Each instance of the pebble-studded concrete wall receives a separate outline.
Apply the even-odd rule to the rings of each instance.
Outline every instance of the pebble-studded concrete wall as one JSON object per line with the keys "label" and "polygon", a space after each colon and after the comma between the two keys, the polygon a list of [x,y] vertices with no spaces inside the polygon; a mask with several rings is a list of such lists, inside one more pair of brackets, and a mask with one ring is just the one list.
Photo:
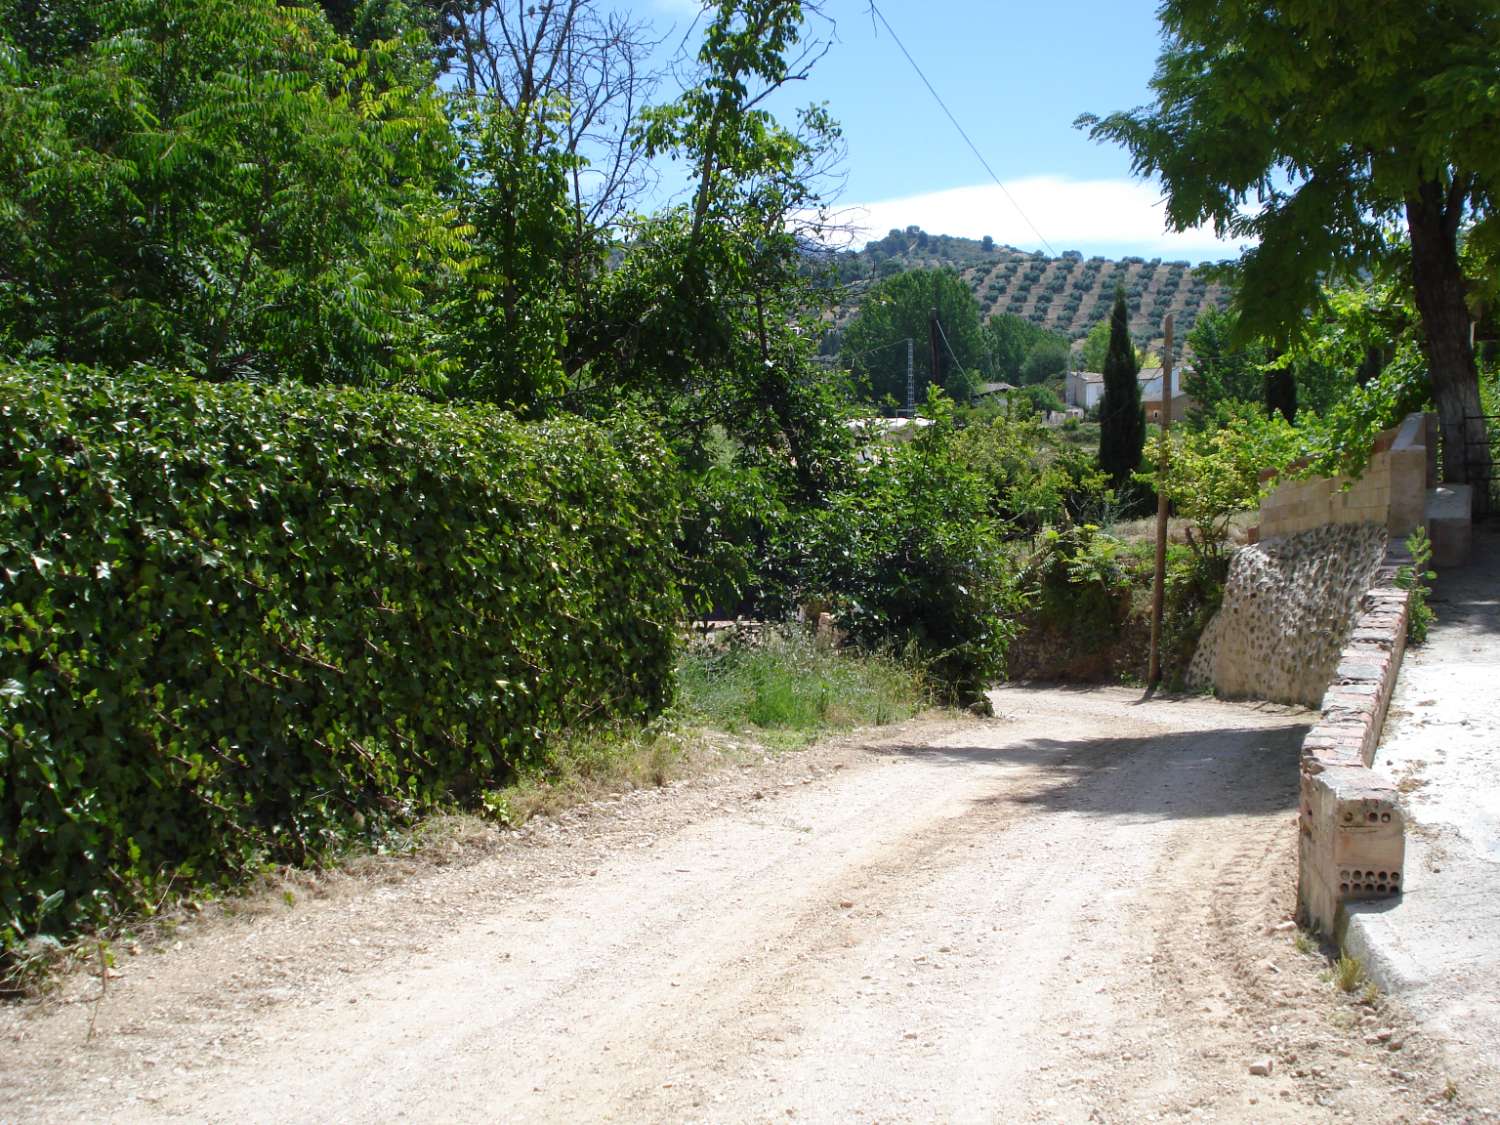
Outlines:
{"label": "pebble-studded concrete wall", "polygon": [[1368,523],[1327,526],[1241,549],[1232,562],[1221,608],[1205,630],[1190,666],[1188,682],[1195,687],[1213,687],[1220,696],[1254,698],[1316,707],[1320,704],[1364,596],[1385,552],[1386,530]]}

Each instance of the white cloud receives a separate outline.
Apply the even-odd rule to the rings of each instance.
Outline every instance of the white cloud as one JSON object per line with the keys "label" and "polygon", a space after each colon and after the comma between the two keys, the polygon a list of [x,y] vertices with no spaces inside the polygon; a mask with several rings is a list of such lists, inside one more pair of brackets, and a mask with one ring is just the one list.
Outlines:
{"label": "white cloud", "polygon": [[1197,260],[1237,257],[1241,245],[1216,239],[1210,226],[1182,232],[1167,232],[1161,191],[1156,185],[1136,180],[1074,180],[1050,176],[1038,176],[1006,182],[1013,203],[997,185],[978,185],[842,207],[843,220],[859,230],[854,245],[883,236],[890,230],[915,224],[928,233],[975,238],[991,235],[996,242],[1027,249],[1044,248],[1018,206],[1057,252],[1070,249],[1113,256],[1128,254]]}

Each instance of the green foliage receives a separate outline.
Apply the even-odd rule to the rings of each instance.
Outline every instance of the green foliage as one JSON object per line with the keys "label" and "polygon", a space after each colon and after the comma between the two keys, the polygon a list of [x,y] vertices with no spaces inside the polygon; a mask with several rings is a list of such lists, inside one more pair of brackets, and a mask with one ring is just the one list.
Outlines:
{"label": "green foliage", "polygon": [[474,232],[469,269],[447,315],[460,362],[447,391],[454,397],[502,404],[526,413],[544,414],[567,390],[562,361],[569,319],[581,297],[576,275],[602,263],[575,260],[589,250],[602,259],[602,245],[585,230],[580,247],[579,219],[569,199],[568,174],[581,163],[560,151],[554,118],[546,105],[516,111],[477,98],[456,118],[467,174],[461,197],[465,224]]}
{"label": "green foliage", "polygon": [[1032,347],[1023,364],[1020,375],[1021,382],[1025,384],[1039,384],[1052,377],[1064,375],[1068,371],[1069,357],[1069,349],[1066,342],[1055,338],[1041,340]]}
{"label": "green foliage", "polygon": [[1307,331],[1286,354],[1295,373],[1299,405],[1324,415],[1344,399],[1354,387],[1366,385],[1394,361],[1413,367],[1422,365],[1415,312],[1411,305],[1411,294],[1397,267],[1389,266],[1355,282],[1324,287],[1320,308],[1308,320]]}
{"label": "green foliage", "polygon": [[1032,614],[1041,625],[1073,639],[1081,648],[1108,646],[1128,610],[1130,582],[1127,545],[1092,524],[1079,524],[1067,527],[1047,529],[1025,565],[1023,578]]}
{"label": "green foliage", "polygon": [[1010,313],[998,313],[991,316],[985,326],[985,344],[990,357],[991,372],[997,379],[1017,383],[1022,380],[1022,368],[1029,354],[1042,342],[1049,339],[1060,339],[1026,318]]}
{"label": "green foliage", "polygon": [[94,370],[28,366],[0,371],[0,834],[0,939],[7,947],[38,930],[69,931],[114,909],[149,904],[168,886],[233,879],[266,862],[308,862],[344,838],[473,795],[537,758],[558,729],[652,715],[670,701],[680,602],[673,579],[674,486],[670,460],[639,425],[623,424],[615,438],[581,421],[524,426],[492,410],[432,407],[400,394],[210,383],[140,371],[108,377]]}
{"label": "green foliage", "polygon": [[1147,441],[1143,469],[1136,478],[1159,494],[1165,492],[1176,515],[1191,521],[1188,544],[1203,561],[1222,566],[1227,563],[1228,524],[1235,513],[1255,509],[1268,486],[1259,479],[1263,469],[1283,469],[1297,457],[1299,445],[1297,432],[1279,416],[1268,417],[1251,407],[1226,408],[1218,426],[1196,430],[1176,426],[1170,431],[1166,477],[1159,474],[1162,438],[1159,434]]}
{"label": "green foliage", "polygon": [[1065,408],[1063,402],[1051,388],[1040,384],[1035,384],[1021,387],[1011,396],[1018,407],[1023,405],[1034,413],[1044,414],[1054,411],[1061,411]]}
{"label": "green foliage", "polygon": [[694,183],[691,202],[628,222],[613,250],[620,258],[582,298],[583,312],[570,327],[565,365],[575,385],[569,389],[569,404],[606,414],[621,400],[649,403],[670,442],[687,463],[699,459],[704,438],[716,425],[743,446],[742,460],[799,504],[813,501],[841,478],[851,448],[843,420],[849,388],[812,362],[822,328],[816,320],[814,292],[804,275],[799,232],[820,203],[816,172],[839,142],[839,130],[822,105],[804,108],[791,127],[778,122],[762,105],[778,89],[802,75],[787,59],[803,50],[803,5],[775,0],[726,0],[709,8],[695,79],[673,103],[643,110],[638,131],[644,155],[682,162]]}
{"label": "green foliage", "polygon": [[1415,350],[1402,353],[1377,376],[1365,385],[1353,387],[1314,424],[1304,425],[1302,432],[1303,450],[1307,460],[1307,472],[1330,476],[1341,474],[1358,477],[1363,471],[1378,433],[1398,423],[1408,414],[1425,409],[1431,403],[1431,393],[1424,365]]}
{"label": "green foliage", "polygon": [[1419,645],[1425,643],[1431,626],[1436,619],[1436,613],[1428,603],[1431,592],[1430,583],[1438,577],[1430,567],[1432,555],[1432,544],[1424,527],[1418,527],[1404,542],[1412,560],[1410,564],[1398,567],[1396,581],[1398,586],[1409,591],[1407,633],[1410,642]]}
{"label": "green foliage", "polygon": [[[1139,681],[1146,675],[1155,550],[1148,540],[1127,544],[1089,524],[1047,531],[1022,570],[1028,601],[1021,634],[1012,647],[1012,676],[1092,681]],[[1167,683],[1182,684],[1201,634],[1221,602],[1225,570],[1219,562],[1176,544],[1169,544],[1164,587],[1162,665]]]}
{"label": "green foliage", "polygon": [[215,378],[253,377],[427,388],[440,388],[449,369],[436,318],[445,281],[461,272],[467,233],[439,192],[455,158],[440,95],[402,41],[381,42],[359,51],[337,37],[317,10],[262,0],[125,0],[77,4],[74,21],[25,53],[0,40],[0,290],[0,338],[27,354],[117,367],[138,360]]}
{"label": "green foliage", "polygon": [[1155,104],[1102,119],[1087,115],[1077,121],[1095,138],[1121,142],[1131,151],[1135,172],[1164,182],[1168,222],[1177,231],[1212,223],[1217,231],[1252,243],[1237,265],[1241,332],[1284,344],[1302,337],[1328,277],[1355,278],[1392,255],[1391,224],[1404,221],[1410,240],[1406,253],[1430,374],[1444,429],[1444,474],[1453,481],[1488,478],[1490,458],[1478,426],[1464,419],[1478,414],[1479,398],[1458,246],[1460,230],[1482,242],[1494,239],[1500,176],[1500,87],[1493,82],[1493,60],[1500,51],[1500,10],[1488,0],[1381,6],[1377,12],[1358,0],[1299,0],[1271,5],[1243,0],[1167,0],[1160,9],[1165,44],[1152,82]]}
{"label": "green foliage", "polygon": [[872,462],[850,487],[831,496],[825,508],[806,511],[781,546],[782,554],[802,560],[800,601],[819,600],[831,606],[841,627],[861,646],[909,651],[923,664],[937,688],[963,704],[976,703],[1001,671],[1018,601],[1014,581],[1000,549],[1000,527],[989,511],[989,494],[982,477],[956,457],[951,409],[934,391],[927,404],[934,423],[909,442],[877,449]]}
{"label": "green foliage", "polygon": [[[1379,260],[1387,250],[1385,224],[1404,213],[1409,192],[1441,169],[1475,177],[1469,188],[1478,206],[1500,177],[1500,160],[1490,138],[1497,92],[1477,76],[1500,42],[1500,15],[1480,0],[1463,0],[1382,10],[1377,18],[1355,0],[1304,0],[1276,6],[1217,0],[1169,0],[1160,11],[1166,41],[1152,83],[1156,104],[1105,118],[1079,118],[1094,138],[1120,142],[1131,150],[1137,172],[1161,175],[1168,191],[1167,220],[1179,231],[1210,221],[1226,233],[1259,240],[1242,260],[1238,303],[1247,318],[1243,327],[1257,335],[1296,335],[1298,320],[1318,303],[1318,289],[1330,266],[1352,273]],[[1379,159],[1347,159],[1350,152],[1381,152]]]}
{"label": "green foliage", "polygon": [[1117,489],[1124,486],[1140,463],[1145,436],[1145,421],[1137,375],[1139,364],[1128,331],[1128,313],[1123,292],[1117,291],[1112,315],[1109,347],[1103,366],[1104,390],[1100,405],[1100,437],[1099,466]]}
{"label": "green foliage", "polygon": [[1032,417],[998,417],[982,421],[972,421],[953,436],[953,457],[983,478],[989,498],[989,510],[1010,535],[1035,534],[1049,524],[1065,523],[1096,507],[1107,485],[1090,454],[1058,438],[1056,432]]}
{"label": "green foliage", "polygon": [[810,732],[861,725],[883,725],[909,717],[920,707],[924,694],[919,675],[908,665],[884,655],[856,653],[816,642],[802,629],[789,629],[758,638],[731,640],[729,644],[692,646],[680,662],[681,709],[686,718],[704,722],[735,732],[749,727]]}
{"label": "green foliage", "polygon": [[1081,369],[1085,371],[1102,373],[1106,357],[1108,353],[1111,330],[1111,318],[1106,318],[1099,321],[1092,326],[1085,337],[1080,357]]}
{"label": "green foliage", "polygon": [[1069,344],[1064,336],[1047,330],[1024,318],[1010,313],[1000,313],[990,317],[984,329],[985,342],[991,371],[1000,379],[1019,383],[1036,384],[1067,371],[1069,362]]}
{"label": "green foliage", "polygon": [[[986,347],[979,325],[979,308],[969,287],[952,270],[910,270],[877,284],[865,298],[859,312],[843,333],[843,354],[850,369],[867,385],[872,402],[891,400],[904,406],[906,395],[906,353],[903,341],[910,337],[914,343],[915,394],[922,401],[934,382],[956,398],[965,398],[971,388],[963,373],[978,371],[985,363]],[[934,376],[931,359],[929,313],[936,308],[947,345],[939,344],[940,369]]]}
{"label": "green foliage", "polygon": [[1267,361],[1266,350],[1261,344],[1241,345],[1235,342],[1236,314],[1216,309],[1208,309],[1198,317],[1187,337],[1187,344],[1192,356],[1192,369],[1185,376],[1184,389],[1193,399],[1201,416],[1212,418],[1221,405],[1259,403],[1262,397],[1263,379],[1259,365]]}

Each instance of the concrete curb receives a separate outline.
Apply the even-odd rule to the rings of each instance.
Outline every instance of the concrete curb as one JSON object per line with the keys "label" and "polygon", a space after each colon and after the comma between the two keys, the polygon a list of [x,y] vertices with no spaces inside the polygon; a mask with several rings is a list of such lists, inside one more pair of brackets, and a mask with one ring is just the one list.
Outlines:
{"label": "concrete curb", "polygon": [[1393,781],[1370,768],[1404,652],[1410,593],[1394,583],[1398,568],[1412,561],[1403,546],[1391,545],[1375,575],[1323,699],[1320,720],[1305,737],[1301,754],[1298,914],[1301,923],[1338,939],[1346,922],[1345,902],[1399,896],[1404,874],[1404,820]]}

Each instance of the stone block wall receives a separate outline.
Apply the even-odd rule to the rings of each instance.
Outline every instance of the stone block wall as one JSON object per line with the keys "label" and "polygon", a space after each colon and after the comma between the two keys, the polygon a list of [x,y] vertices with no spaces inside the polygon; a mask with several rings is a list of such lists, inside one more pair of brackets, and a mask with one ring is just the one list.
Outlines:
{"label": "stone block wall", "polygon": [[1264,540],[1298,534],[1329,525],[1372,523],[1385,528],[1392,538],[1403,538],[1423,523],[1427,488],[1431,486],[1428,436],[1430,428],[1425,415],[1411,414],[1399,425],[1379,434],[1364,473],[1357,481],[1347,477],[1314,477],[1284,481],[1261,502],[1258,538]]}
{"label": "stone block wall", "polygon": [[1343,923],[1341,905],[1351,900],[1390,897],[1400,893],[1404,878],[1404,823],[1394,782],[1369,767],[1378,744],[1404,650],[1410,594],[1394,584],[1398,567],[1411,562],[1403,547],[1393,546],[1385,555],[1340,654],[1335,671],[1322,701],[1320,719],[1304,740],[1301,759],[1299,834],[1299,920],[1336,938]]}

